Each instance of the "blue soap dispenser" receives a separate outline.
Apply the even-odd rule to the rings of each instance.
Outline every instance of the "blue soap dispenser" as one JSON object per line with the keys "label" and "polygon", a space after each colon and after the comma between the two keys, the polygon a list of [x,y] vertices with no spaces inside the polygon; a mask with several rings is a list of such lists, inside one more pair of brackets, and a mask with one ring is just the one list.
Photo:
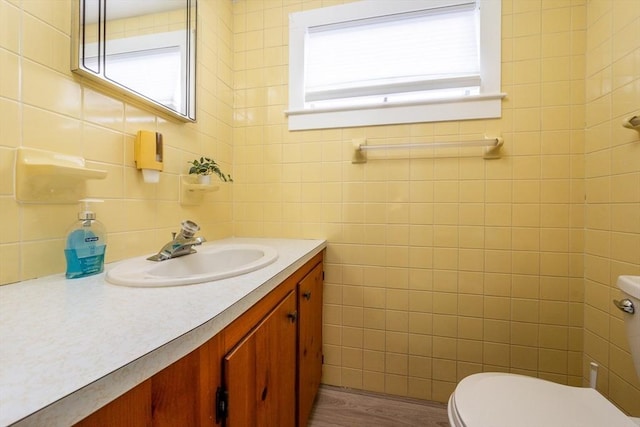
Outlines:
{"label": "blue soap dispenser", "polygon": [[65,254],[67,266],[66,273],[67,278],[78,278],[100,273],[104,268],[104,259],[106,248],[106,235],[104,226],[97,220],[94,212],[90,210],[89,203],[94,202],[102,202],[102,200],[94,199],[84,199],[80,200],[82,204],[81,210],[78,214],[78,219],[69,230],[66,241]]}

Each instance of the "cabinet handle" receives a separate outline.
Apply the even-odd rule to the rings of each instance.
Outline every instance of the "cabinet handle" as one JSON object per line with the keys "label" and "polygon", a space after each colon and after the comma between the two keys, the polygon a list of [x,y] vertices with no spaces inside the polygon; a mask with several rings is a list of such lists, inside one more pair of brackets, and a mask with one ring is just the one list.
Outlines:
{"label": "cabinet handle", "polygon": [[311,291],[304,291],[302,295],[306,300],[310,300],[311,296]]}
{"label": "cabinet handle", "polygon": [[294,311],[287,314],[287,318],[289,319],[291,323],[295,323],[297,319],[298,313],[297,315],[297,311]]}

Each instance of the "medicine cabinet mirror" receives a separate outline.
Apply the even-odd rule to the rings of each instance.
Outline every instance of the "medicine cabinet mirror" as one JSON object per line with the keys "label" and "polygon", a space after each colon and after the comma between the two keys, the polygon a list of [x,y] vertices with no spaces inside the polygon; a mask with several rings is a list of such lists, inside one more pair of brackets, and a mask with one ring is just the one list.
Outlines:
{"label": "medicine cabinet mirror", "polygon": [[183,121],[195,121],[195,94],[196,14],[197,0],[75,0],[73,13],[72,71],[144,103],[156,110]]}

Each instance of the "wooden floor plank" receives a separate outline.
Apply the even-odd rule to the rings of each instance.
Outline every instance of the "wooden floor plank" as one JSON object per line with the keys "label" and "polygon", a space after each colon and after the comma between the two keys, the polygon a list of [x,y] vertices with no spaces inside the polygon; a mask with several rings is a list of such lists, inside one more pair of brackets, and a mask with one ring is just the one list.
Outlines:
{"label": "wooden floor plank", "polygon": [[449,427],[446,405],[438,403],[398,397],[345,389],[323,385],[320,389],[310,418],[309,427],[354,427],[358,426],[377,427],[415,426],[428,427]]}

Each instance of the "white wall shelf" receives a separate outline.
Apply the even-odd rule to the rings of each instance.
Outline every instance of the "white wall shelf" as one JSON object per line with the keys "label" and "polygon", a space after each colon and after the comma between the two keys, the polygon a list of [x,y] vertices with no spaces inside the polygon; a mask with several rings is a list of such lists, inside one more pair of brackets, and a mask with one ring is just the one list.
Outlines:
{"label": "white wall shelf", "polygon": [[207,184],[203,184],[199,183],[196,175],[180,175],[180,203],[183,205],[195,205],[202,202],[206,193],[217,191],[220,189],[219,185]]}
{"label": "white wall shelf", "polygon": [[15,165],[15,196],[17,201],[25,203],[42,203],[67,204],[76,203],[81,199],[86,197],[86,179],[105,179],[108,173],[102,170],[87,168],[83,158],[49,151],[21,147],[16,150]]}

